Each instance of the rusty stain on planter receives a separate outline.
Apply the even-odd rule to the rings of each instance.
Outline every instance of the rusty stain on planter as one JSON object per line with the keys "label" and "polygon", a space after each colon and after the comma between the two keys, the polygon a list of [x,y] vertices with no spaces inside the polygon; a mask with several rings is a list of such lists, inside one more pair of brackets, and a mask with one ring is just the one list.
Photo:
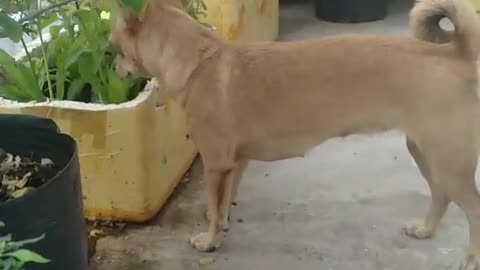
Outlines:
{"label": "rusty stain on planter", "polygon": [[205,0],[207,7],[207,16],[202,20],[206,23],[210,24],[215,27],[221,36],[228,40],[237,42],[252,41],[271,41],[276,39],[278,35],[278,26],[279,0]]}
{"label": "rusty stain on planter", "polygon": [[268,7],[268,3],[267,0],[261,0],[261,5],[260,3],[259,11],[261,15],[265,15]]}
{"label": "rusty stain on planter", "polygon": [[245,5],[242,4],[240,10],[238,19],[237,23],[233,24],[230,25],[228,33],[228,38],[233,41],[237,40],[240,35],[241,32],[245,26],[244,25],[245,9]]}

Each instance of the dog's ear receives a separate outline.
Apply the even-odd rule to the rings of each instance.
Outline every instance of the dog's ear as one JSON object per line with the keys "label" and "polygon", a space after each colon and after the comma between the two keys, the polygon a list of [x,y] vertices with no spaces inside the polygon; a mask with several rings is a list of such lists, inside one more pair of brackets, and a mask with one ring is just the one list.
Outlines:
{"label": "dog's ear", "polygon": [[141,22],[141,18],[132,11],[118,4],[117,9],[118,7],[118,12],[119,18],[116,18],[122,20],[126,31],[131,34],[135,34],[138,30]]}

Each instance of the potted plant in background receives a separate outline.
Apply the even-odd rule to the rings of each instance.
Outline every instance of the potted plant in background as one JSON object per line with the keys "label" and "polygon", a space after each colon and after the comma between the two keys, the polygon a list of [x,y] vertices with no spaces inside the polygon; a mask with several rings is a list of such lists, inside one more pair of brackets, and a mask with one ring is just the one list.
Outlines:
{"label": "potted plant in background", "polygon": [[[46,117],[55,120],[64,132],[75,138],[79,145],[85,212],[86,218],[142,222],[148,220],[158,212],[191,164],[197,152],[192,142],[188,139],[185,114],[175,102],[167,99],[164,104],[158,104],[157,97],[161,87],[154,81],[120,79],[113,70],[114,55],[109,42],[110,25],[109,8],[110,1],[76,0],[63,1],[57,0],[47,0],[39,7],[31,0],[22,1],[10,0],[0,3],[0,35],[22,43],[23,52],[13,57],[0,50],[0,74],[4,78],[0,88],[0,113],[26,114]],[[133,8],[142,8],[142,1],[118,0],[125,4],[133,4]],[[21,13],[19,21],[11,19],[11,13]],[[22,39],[29,35],[35,42],[28,44]],[[205,11],[195,9],[200,13]]]}
{"label": "potted plant in background", "polygon": [[347,23],[356,23],[373,21],[383,19],[387,14],[387,9],[389,0],[334,0],[336,1],[328,0],[314,0],[316,17],[324,21]]}
{"label": "potted plant in background", "polygon": [[[52,120],[24,115],[0,115],[0,180],[0,216],[2,221],[0,225],[0,269],[52,270],[57,269],[84,270],[88,267],[86,227],[83,214],[82,193],[77,147],[74,138],[58,132],[58,128]],[[24,245],[28,245],[29,249],[25,249]],[[5,235],[4,230],[10,233]]]}

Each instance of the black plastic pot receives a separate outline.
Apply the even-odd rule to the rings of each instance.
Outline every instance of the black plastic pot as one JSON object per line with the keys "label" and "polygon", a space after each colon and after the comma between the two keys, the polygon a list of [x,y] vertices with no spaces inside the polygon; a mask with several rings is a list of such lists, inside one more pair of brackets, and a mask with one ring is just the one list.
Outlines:
{"label": "black plastic pot", "polygon": [[385,18],[387,14],[388,0],[315,0],[315,9],[316,17],[322,20],[326,21],[344,23],[356,23],[373,21]]}
{"label": "black plastic pot", "polygon": [[58,175],[33,192],[14,200],[0,203],[0,218],[7,226],[1,230],[0,235],[10,232],[15,240],[31,239],[45,234],[45,238],[39,242],[26,247],[32,250],[52,261],[47,264],[26,264],[26,270],[88,270],[86,231],[84,218],[79,165],[76,142],[69,136],[58,132],[58,128],[53,120],[21,115],[0,115],[0,147],[13,154],[43,158],[47,157],[62,168]]}

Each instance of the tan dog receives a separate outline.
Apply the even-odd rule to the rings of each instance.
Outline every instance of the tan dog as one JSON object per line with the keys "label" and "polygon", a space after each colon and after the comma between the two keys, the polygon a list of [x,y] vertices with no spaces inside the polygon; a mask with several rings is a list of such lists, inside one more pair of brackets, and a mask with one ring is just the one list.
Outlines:
{"label": "tan dog", "polygon": [[[173,0],[151,0],[143,17],[139,18],[123,10],[117,20],[112,35],[112,42],[118,51],[117,71],[124,75],[140,75],[158,78],[167,90],[182,103],[189,116],[191,135],[203,158],[209,195],[210,226],[207,232],[199,234],[191,239],[191,245],[201,251],[211,251],[220,246],[227,224],[231,202],[247,160],[271,161],[301,156],[309,149],[332,137],[397,129],[403,131],[407,137],[407,146],[431,188],[432,203],[424,220],[407,224],[404,229],[408,235],[417,238],[426,238],[432,235],[451,201],[460,206],[466,214],[470,228],[470,244],[464,270],[480,270],[480,198],[475,183],[475,171],[477,163],[476,124],[479,116],[477,58],[480,47],[480,26],[473,8],[464,0],[425,0],[418,3],[411,13],[412,28],[416,38],[399,38],[375,36],[352,36],[330,37],[312,41],[281,43],[260,43],[241,45],[221,41],[213,32],[201,26],[182,11],[182,2]],[[447,16],[456,26],[455,32],[446,32],[439,27],[438,21]]]}

